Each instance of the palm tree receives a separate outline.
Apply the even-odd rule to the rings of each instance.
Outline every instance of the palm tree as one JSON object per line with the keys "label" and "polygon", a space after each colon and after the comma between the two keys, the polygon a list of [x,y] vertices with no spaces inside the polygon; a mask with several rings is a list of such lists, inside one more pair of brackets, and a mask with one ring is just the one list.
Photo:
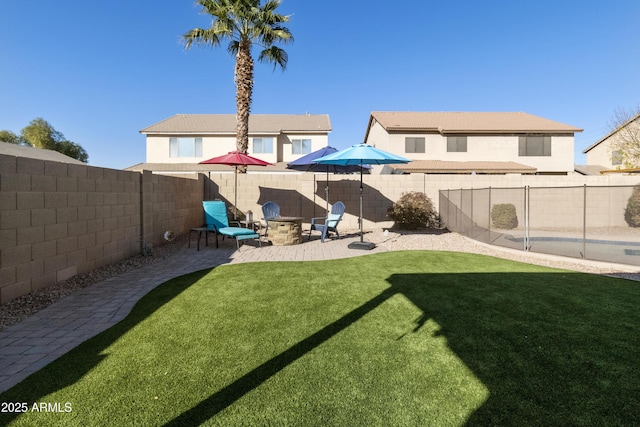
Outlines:
{"label": "palm tree", "polygon": [[248,146],[249,118],[252,97],[254,64],[251,52],[253,46],[256,45],[262,48],[258,58],[262,62],[273,63],[274,69],[278,66],[285,70],[288,59],[287,52],[275,45],[279,42],[286,43],[294,40],[288,28],[281,24],[288,22],[290,17],[276,13],[281,0],[268,0],[261,6],[261,0],[197,0],[196,3],[202,7],[202,13],[211,15],[213,19],[211,27],[207,29],[195,28],[183,35],[182,40],[187,50],[192,44],[218,46],[224,41],[229,40],[228,52],[236,56],[234,79],[236,87],[237,127],[236,131],[238,152],[247,153]]}

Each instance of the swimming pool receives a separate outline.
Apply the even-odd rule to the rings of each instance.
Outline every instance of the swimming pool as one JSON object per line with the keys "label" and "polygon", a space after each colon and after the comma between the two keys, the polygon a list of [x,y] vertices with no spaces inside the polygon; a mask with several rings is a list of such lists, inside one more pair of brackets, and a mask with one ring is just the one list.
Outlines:
{"label": "swimming pool", "polygon": [[[528,238],[528,250],[532,252],[551,254],[576,258],[634,265],[640,265],[640,242],[619,240],[570,237],[554,236],[534,236]],[[525,237],[504,236],[504,240],[508,241],[513,243],[504,246],[514,247],[514,244],[524,250]]]}

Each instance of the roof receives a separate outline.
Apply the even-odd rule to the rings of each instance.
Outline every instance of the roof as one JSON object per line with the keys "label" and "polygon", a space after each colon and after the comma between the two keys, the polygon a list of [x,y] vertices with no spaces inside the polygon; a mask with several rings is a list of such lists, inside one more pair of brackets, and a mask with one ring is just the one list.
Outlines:
{"label": "roof", "polygon": [[575,172],[580,174],[583,175],[600,175],[602,171],[606,171],[608,168],[604,166],[598,165],[575,165],[574,168]]}
{"label": "roof", "polygon": [[638,113],[638,114],[629,119],[629,120],[617,128],[612,131],[602,138],[584,150],[583,151],[582,153],[585,154],[606,140],[619,131],[619,130],[628,125],[636,120],[640,119],[640,113]]}
{"label": "roof", "polygon": [[393,165],[394,169],[400,170],[404,172],[415,173],[433,173],[456,174],[480,173],[503,174],[509,173],[524,174],[532,174],[537,172],[536,168],[513,162],[483,161],[454,161],[432,160],[415,160],[407,164]]}
{"label": "roof", "polygon": [[480,134],[545,133],[570,133],[581,132],[582,129],[523,112],[372,112],[367,133],[373,124],[373,120],[377,121],[387,132],[431,132],[444,134],[451,133]]}
{"label": "roof", "polygon": [[[162,172],[167,173],[172,172],[179,173],[196,172],[200,173],[213,172],[233,172],[234,168],[230,166],[222,164],[210,164],[188,163],[141,163],[126,168],[123,170],[134,171],[139,171],[148,170],[154,172]],[[297,172],[293,170],[286,169],[287,163],[283,162],[276,163],[278,164],[267,166],[248,166],[248,171],[255,172]]]}
{"label": "roof", "polygon": [[10,143],[0,142],[0,154],[18,157],[29,158],[41,160],[52,161],[75,164],[86,165],[85,163],[73,158],[56,151],[47,149],[42,149],[29,146],[24,146]]}
{"label": "roof", "polygon": [[[236,134],[236,114],[177,114],[141,130],[140,133],[147,134]],[[290,114],[251,114],[249,118],[249,133],[255,134],[306,133],[327,133],[332,130],[328,114],[317,115],[303,114],[298,115]]]}

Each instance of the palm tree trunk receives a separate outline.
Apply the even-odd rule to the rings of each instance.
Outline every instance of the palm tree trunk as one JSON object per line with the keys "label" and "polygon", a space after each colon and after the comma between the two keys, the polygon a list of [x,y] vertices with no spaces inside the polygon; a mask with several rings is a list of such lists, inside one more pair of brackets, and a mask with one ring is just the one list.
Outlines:
{"label": "palm tree trunk", "polygon": [[[253,84],[253,69],[254,65],[250,50],[250,43],[241,42],[236,56],[235,73],[237,114],[237,127],[236,131],[237,141],[237,150],[243,153],[247,153],[248,147],[249,121]],[[246,168],[242,167],[242,172],[246,172]]]}

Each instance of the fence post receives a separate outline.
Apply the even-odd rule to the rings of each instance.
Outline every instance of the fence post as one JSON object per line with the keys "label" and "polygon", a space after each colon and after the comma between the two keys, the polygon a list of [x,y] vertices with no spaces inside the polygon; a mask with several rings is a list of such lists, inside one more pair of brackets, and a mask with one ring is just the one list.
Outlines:
{"label": "fence post", "polygon": [[[459,222],[461,207],[462,203],[462,199],[460,195],[459,197],[459,202],[456,206],[456,211],[455,209],[456,214],[455,218],[456,228],[456,232],[460,233],[460,220]],[[455,190],[460,194],[462,193],[459,190]]]}
{"label": "fence post", "polygon": [[524,247],[524,251],[528,252],[530,247],[530,187],[527,185],[525,185],[524,190],[524,208],[525,226]]}
{"label": "fence post", "polygon": [[586,260],[586,215],[587,193],[587,184],[584,184],[583,189],[583,247],[582,258]]}
{"label": "fence post", "polygon": [[472,186],[471,191],[471,203],[470,214],[471,226],[471,230],[470,237],[474,239],[474,214],[473,216],[474,210],[474,189]]}
{"label": "fence post", "polygon": [[491,225],[492,221],[491,214],[491,186],[489,186],[488,191],[489,189],[488,202],[488,243],[490,244],[492,243],[491,232]]}

